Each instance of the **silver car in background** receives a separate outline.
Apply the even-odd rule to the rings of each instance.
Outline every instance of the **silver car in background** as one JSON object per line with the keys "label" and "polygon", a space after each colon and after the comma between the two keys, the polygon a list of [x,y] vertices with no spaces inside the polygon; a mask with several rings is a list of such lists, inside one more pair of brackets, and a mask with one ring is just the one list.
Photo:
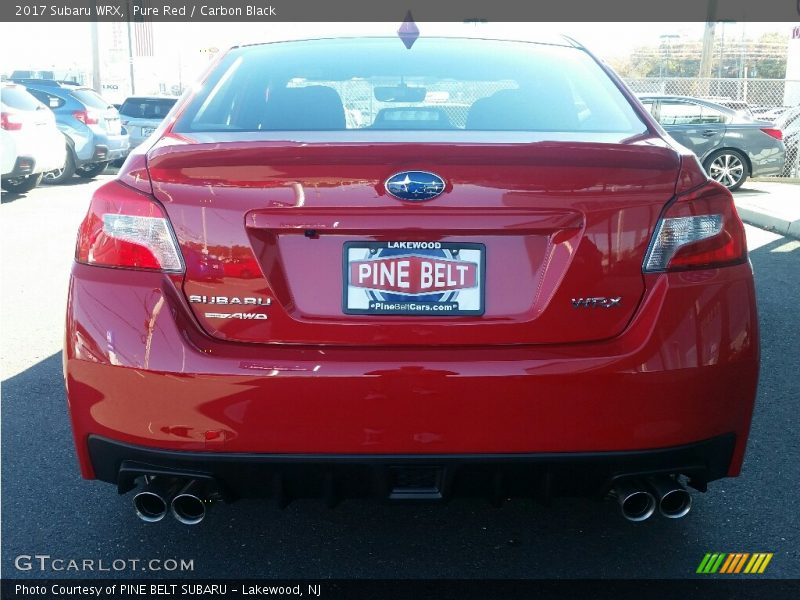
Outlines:
{"label": "silver car in background", "polygon": [[680,96],[651,96],[643,95],[638,98],[670,135],[678,142],[695,153],[711,178],[726,186],[731,191],[738,189],[749,176],[780,176],[785,160],[785,149],[782,132],[768,121],[753,120],[738,114],[734,110],[707,100]]}
{"label": "silver car in background", "polygon": [[131,149],[135,148],[151,135],[160,124],[176,102],[177,97],[149,96],[134,96],[126,99],[119,109],[122,120],[122,124],[128,131]]}

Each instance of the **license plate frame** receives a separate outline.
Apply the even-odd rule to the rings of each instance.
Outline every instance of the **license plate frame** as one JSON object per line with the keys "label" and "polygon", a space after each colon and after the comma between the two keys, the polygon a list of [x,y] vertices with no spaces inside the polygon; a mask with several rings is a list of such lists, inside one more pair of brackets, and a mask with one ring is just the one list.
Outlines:
{"label": "license plate frame", "polygon": [[[473,242],[395,241],[352,240],[344,242],[342,256],[342,312],[347,315],[449,317],[480,316],[485,313],[486,278],[486,244]],[[378,259],[365,256],[354,256],[351,251],[363,251],[375,254],[384,250],[399,251],[398,258],[409,256],[433,259],[437,262],[469,263],[475,266],[476,272],[474,278],[477,285],[451,290],[413,293],[379,290],[351,285],[351,263],[356,262],[370,262]],[[398,247],[397,244],[430,244],[434,246],[429,248]],[[442,293],[441,299],[435,301],[430,297]],[[366,291],[367,305],[361,295]],[[432,256],[441,252],[444,256]]]}

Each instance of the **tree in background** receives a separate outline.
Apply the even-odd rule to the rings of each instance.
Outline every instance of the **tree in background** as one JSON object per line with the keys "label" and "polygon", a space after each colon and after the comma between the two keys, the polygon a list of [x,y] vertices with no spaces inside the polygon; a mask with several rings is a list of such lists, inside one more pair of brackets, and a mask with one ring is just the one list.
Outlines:
{"label": "tree in background", "polygon": [[[740,77],[746,68],[746,76],[752,78],[780,79],[785,78],[788,43],[787,35],[779,32],[772,32],[761,35],[756,39],[723,39],[719,35],[715,41],[712,73],[716,76],[721,73],[722,77]],[[631,78],[658,77],[698,77],[702,49],[702,41],[698,39],[673,39],[663,35],[660,44],[638,47],[628,56],[609,60],[610,64],[621,76]],[[723,60],[720,66],[720,52]]]}

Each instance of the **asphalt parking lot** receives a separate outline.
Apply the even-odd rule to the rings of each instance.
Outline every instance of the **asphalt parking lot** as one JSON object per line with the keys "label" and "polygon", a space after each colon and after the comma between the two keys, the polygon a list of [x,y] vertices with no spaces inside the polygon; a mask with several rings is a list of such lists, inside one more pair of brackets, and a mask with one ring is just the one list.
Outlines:
{"label": "asphalt parking lot", "polygon": [[192,577],[329,578],[561,578],[612,577],[682,578],[693,575],[705,552],[774,552],[768,577],[800,578],[800,511],[796,510],[800,477],[800,420],[797,401],[800,395],[797,300],[800,295],[800,242],[748,226],[748,239],[756,275],[762,330],[762,375],[750,442],[742,477],[711,483],[709,494],[694,494],[694,511],[678,522],[656,517],[637,525],[623,520],[614,501],[560,500],[547,509],[525,500],[513,500],[496,509],[479,500],[458,500],[446,505],[404,506],[352,500],[328,510],[321,502],[297,501],[283,511],[265,502],[249,501],[214,508],[202,525],[185,528],[170,518],[156,524],[141,523],[133,512],[130,495],[119,497],[110,485],[80,480],[73,448],[61,375],[61,347],[66,287],[76,231],[93,188],[111,176],[106,174],[91,183],[76,178],[72,185],[37,188],[25,196],[2,195],[0,231],[2,298],[2,570],[4,577],[167,576],[176,572],[129,570],[90,573],[16,568],[14,559],[20,555],[48,555],[53,558],[104,561],[107,567],[114,559],[192,559],[193,571],[179,574]]}

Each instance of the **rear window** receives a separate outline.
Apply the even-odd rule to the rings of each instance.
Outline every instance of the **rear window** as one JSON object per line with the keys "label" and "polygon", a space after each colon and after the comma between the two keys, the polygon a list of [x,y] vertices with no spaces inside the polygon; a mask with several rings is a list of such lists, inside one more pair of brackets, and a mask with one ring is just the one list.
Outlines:
{"label": "rear window", "polygon": [[0,99],[3,105],[14,109],[26,111],[37,110],[41,105],[39,101],[22,87],[18,86],[3,86],[0,92]]}
{"label": "rear window", "polygon": [[110,106],[109,103],[93,90],[86,88],[80,88],[71,91],[71,95],[80,102],[89,108],[104,109]]}
{"label": "rear window", "polygon": [[277,43],[236,49],[228,53],[182,115],[174,130],[179,132],[398,130],[431,130],[601,132],[635,134],[647,130],[618,88],[587,53],[571,47],[529,43],[458,39],[419,39],[409,51],[398,38],[366,38]]}
{"label": "rear window", "polygon": [[163,119],[168,113],[176,102],[176,99],[158,99],[136,98],[128,98],[119,109],[120,114],[131,118],[150,119]]}
{"label": "rear window", "polygon": [[65,100],[56,96],[40,90],[30,89],[29,87],[28,92],[45,105],[52,109],[56,109],[61,107],[65,104]]}
{"label": "rear window", "polygon": [[711,107],[687,102],[662,102],[660,108],[660,122],[664,125],[685,125],[716,124],[727,123],[728,116],[720,111]]}

